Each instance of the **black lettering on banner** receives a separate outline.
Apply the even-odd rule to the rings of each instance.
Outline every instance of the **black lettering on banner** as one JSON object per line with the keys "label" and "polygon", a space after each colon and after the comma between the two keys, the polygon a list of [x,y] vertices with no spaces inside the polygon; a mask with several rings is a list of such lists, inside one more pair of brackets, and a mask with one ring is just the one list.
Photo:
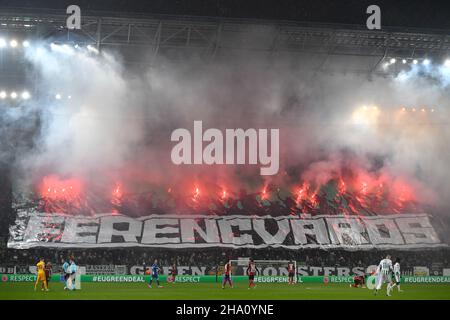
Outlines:
{"label": "black lettering on banner", "polygon": [[[30,212],[30,216],[26,225],[10,233],[8,248],[25,249],[42,246],[55,248],[62,247],[82,248],[99,247],[126,247],[197,248],[217,247],[234,248],[264,248],[268,247],[298,249],[308,249],[313,248],[332,249],[336,248],[366,250],[375,249],[397,249],[448,247],[446,243],[442,242],[431,222],[431,217],[426,214],[411,214],[359,217],[347,217],[335,215],[308,217],[286,216],[274,217],[270,216],[252,217],[239,215],[223,216],[210,216],[194,215],[190,216],[164,215],[153,215],[136,218],[120,215],[104,214],[91,217],[56,215]],[[23,226],[23,222],[18,220],[17,224]]]}

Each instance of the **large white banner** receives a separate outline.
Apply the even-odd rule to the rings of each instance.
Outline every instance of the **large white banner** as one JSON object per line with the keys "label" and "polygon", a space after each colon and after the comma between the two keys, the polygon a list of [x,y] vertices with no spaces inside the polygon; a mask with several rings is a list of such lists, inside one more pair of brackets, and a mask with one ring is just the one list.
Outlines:
{"label": "large white banner", "polygon": [[234,215],[230,216],[176,215],[154,215],[137,218],[111,214],[102,214],[94,216],[75,216],[55,214],[19,212],[15,225],[10,228],[10,238],[7,247],[23,249],[38,247],[79,248],[121,247],[202,248],[206,247],[253,248],[280,247],[292,249],[313,248],[340,248],[349,250],[397,248],[401,249],[439,247],[447,245],[441,241],[434,229],[427,214],[405,214],[363,217],[359,216],[317,216],[311,217],[283,216],[279,217]]}

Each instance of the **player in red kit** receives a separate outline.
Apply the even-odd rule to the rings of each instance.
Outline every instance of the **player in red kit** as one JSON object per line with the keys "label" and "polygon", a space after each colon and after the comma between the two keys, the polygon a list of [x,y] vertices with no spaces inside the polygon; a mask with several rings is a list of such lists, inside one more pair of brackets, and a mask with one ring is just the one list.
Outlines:
{"label": "player in red kit", "polygon": [[289,285],[294,284],[294,279],[296,271],[295,268],[296,270],[294,263],[291,261],[289,261],[288,266],[288,283]]}
{"label": "player in red kit", "polygon": [[365,280],[364,276],[356,276],[353,278],[354,282],[353,284],[350,284],[350,287],[359,288],[357,287],[365,288]]}
{"label": "player in red kit", "polygon": [[51,279],[52,272],[52,268],[53,268],[51,263],[49,262],[48,261],[45,267],[45,275],[47,283],[47,288],[48,286],[48,284]]}
{"label": "player in red kit", "polygon": [[172,265],[171,270],[170,272],[173,279],[173,283],[174,282],[176,281],[176,277],[178,273],[176,264],[175,261]]}
{"label": "player in red kit", "polygon": [[231,279],[231,261],[229,261],[225,264],[224,269],[224,276],[222,284],[222,289],[225,289],[225,284],[228,282],[231,288],[233,288],[233,285]]}
{"label": "player in red kit", "polygon": [[255,262],[252,260],[254,259],[250,259],[246,272],[249,278],[249,284],[248,289],[256,287],[256,286],[254,283],[254,277],[256,272],[257,272],[259,276],[259,270],[256,266]]}

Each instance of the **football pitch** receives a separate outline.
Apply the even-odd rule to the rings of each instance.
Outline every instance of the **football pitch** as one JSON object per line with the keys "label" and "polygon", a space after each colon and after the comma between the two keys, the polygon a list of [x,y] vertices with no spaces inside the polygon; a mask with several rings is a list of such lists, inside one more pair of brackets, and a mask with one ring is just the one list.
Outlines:
{"label": "football pitch", "polygon": [[237,283],[233,289],[222,289],[219,283],[164,283],[162,288],[148,288],[146,283],[83,283],[80,291],[63,291],[63,283],[50,283],[50,292],[34,291],[34,284],[29,282],[5,282],[0,284],[0,300],[12,300],[16,299],[37,300],[145,300],[236,300],[244,299],[251,300],[331,300],[339,299],[346,300],[427,300],[431,299],[450,300],[450,284],[402,284],[401,288],[405,292],[398,292],[396,287],[393,292],[391,298],[385,295],[385,285],[376,297],[373,291],[365,288],[352,288],[347,284],[328,284],[318,283],[289,285],[285,284],[259,284],[253,289],[247,289],[246,284]]}

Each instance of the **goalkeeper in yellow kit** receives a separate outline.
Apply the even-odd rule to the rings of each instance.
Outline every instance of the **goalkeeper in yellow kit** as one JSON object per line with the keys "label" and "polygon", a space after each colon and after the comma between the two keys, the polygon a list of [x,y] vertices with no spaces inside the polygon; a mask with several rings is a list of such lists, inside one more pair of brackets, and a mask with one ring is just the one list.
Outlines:
{"label": "goalkeeper in yellow kit", "polygon": [[42,290],[45,288],[46,291],[48,291],[47,280],[46,281],[45,268],[45,263],[43,258],[40,258],[40,260],[37,264],[36,266],[37,268],[37,279],[35,285],[35,290],[36,292],[39,282],[42,282],[44,287]]}

